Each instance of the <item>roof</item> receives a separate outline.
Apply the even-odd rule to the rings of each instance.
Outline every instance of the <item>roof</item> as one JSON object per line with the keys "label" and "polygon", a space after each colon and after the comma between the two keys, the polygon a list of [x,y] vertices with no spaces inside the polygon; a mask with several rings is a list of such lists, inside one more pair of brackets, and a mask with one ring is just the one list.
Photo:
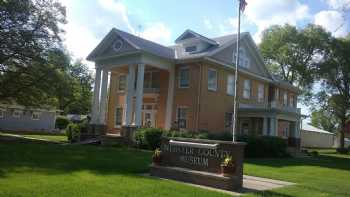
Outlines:
{"label": "roof", "polygon": [[329,132],[318,128],[311,125],[307,123],[303,123],[302,126],[302,130],[308,132],[314,132],[318,133],[329,134],[334,135],[334,133]]}
{"label": "roof", "polygon": [[217,45],[217,42],[214,40],[206,37],[193,31],[189,29],[188,29],[175,40],[175,43],[179,43],[183,40],[187,40],[185,39],[184,39],[186,35],[191,34],[195,37],[207,42],[213,45]]}
{"label": "roof", "polygon": [[[237,34],[233,34],[212,38],[208,38],[191,30],[187,30],[174,42],[180,43],[181,39],[190,39],[195,37],[200,39],[208,43],[210,43],[210,47],[203,51],[194,53],[187,53],[183,48],[183,44],[177,44],[170,46],[165,46],[117,29],[113,28],[95,49],[91,52],[87,58],[88,60],[93,61],[95,60],[99,53],[105,50],[107,45],[108,47],[112,41],[115,35],[119,36],[127,42],[137,50],[149,53],[159,57],[165,58],[171,60],[185,60],[201,58],[210,58],[216,60],[214,56],[219,52],[231,46],[236,43],[237,39]],[[295,91],[299,91],[298,88],[276,76],[269,76],[275,84],[280,85],[287,88]],[[248,32],[241,32],[241,39],[245,39],[247,38],[250,43],[255,43]],[[257,54],[259,61],[263,64],[262,56],[258,53]],[[258,50],[255,44],[253,44],[256,50]],[[270,75],[266,68],[265,67],[266,72]],[[230,64],[231,62],[225,62]]]}

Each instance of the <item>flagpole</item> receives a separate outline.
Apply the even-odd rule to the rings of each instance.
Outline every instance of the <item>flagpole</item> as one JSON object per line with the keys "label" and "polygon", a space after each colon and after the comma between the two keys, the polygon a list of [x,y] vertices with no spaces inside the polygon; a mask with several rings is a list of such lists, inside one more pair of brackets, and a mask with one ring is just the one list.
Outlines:
{"label": "flagpole", "polygon": [[238,9],[238,28],[236,50],[235,70],[235,81],[234,85],[235,89],[234,98],[234,107],[232,132],[233,137],[232,138],[233,142],[235,142],[235,134],[237,127],[237,120],[238,96],[238,74],[239,55],[240,55],[239,51],[240,47],[240,25],[241,7],[241,0],[238,0],[239,4]]}

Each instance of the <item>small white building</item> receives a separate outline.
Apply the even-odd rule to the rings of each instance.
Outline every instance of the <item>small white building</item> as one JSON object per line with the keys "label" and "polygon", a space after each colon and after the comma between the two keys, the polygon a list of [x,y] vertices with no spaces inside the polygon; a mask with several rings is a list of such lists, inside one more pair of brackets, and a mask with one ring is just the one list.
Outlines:
{"label": "small white building", "polygon": [[336,138],[335,134],[332,133],[318,128],[305,123],[302,124],[301,135],[301,147],[305,147],[322,148],[332,148],[334,145],[334,139]]}

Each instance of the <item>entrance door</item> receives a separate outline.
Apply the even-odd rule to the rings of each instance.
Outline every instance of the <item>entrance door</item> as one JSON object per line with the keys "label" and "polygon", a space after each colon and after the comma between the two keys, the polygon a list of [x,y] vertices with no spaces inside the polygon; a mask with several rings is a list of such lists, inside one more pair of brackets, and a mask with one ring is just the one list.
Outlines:
{"label": "entrance door", "polygon": [[143,117],[142,121],[142,125],[145,127],[156,127],[155,116],[155,110],[143,110],[142,115],[143,113],[142,117]]}

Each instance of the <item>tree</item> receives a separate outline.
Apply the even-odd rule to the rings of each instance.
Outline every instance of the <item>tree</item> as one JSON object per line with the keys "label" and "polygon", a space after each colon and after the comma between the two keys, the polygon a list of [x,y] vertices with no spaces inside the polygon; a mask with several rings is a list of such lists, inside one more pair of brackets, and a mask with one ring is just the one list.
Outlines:
{"label": "tree", "polygon": [[290,25],[278,26],[272,26],[263,32],[262,42],[259,47],[265,62],[273,73],[282,77],[282,79],[287,81],[292,84],[299,86],[300,88],[307,87],[312,83],[314,78],[312,75],[315,65],[319,57],[324,55],[326,46],[325,46],[330,38],[330,34],[325,31],[320,26],[310,25],[303,29],[299,30],[295,27]]}
{"label": "tree", "polygon": [[64,113],[79,114],[87,114],[91,108],[92,88],[93,80],[92,73],[89,71],[87,66],[80,61],[77,61],[73,64],[69,65],[68,69],[63,73],[61,73],[60,78],[60,82],[56,84],[55,91],[56,89],[56,96],[58,100],[58,108],[64,111]]}
{"label": "tree", "polygon": [[331,113],[326,109],[318,109],[320,110],[316,110],[312,111],[311,116],[311,124],[316,127],[323,129],[330,132],[335,132],[337,123],[336,119],[332,113]]}
{"label": "tree", "polygon": [[4,0],[0,2],[0,100],[11,102],[15,101],[20,104],[36,106],[55,102],[53,97],[54,93],[51,87],[56,83],[55,78],[59,72],[65,69],[62,64],[53,61],[53,56],[61,55],[59,51],[61,40],[60,35],[63,32],[59,25],[65,23],[65,8],[55,1],[51,0]]}
{"label": "tree", "polygon": [[340,148],[344,149],[344,135],[346,123],[349,119],[350,115],[350,56],[349,58],[350,50],[350,41],[349,37],[345,39],[338,39],[334,38],[330,43],[328,50],[323,60],[317,67],[317,75],[320,81],[321,91],[317,94],[316,101],[322,104],[327,107],[328,111],[333,114],[336,119],[338,126],[338,130],[340,138]]}

